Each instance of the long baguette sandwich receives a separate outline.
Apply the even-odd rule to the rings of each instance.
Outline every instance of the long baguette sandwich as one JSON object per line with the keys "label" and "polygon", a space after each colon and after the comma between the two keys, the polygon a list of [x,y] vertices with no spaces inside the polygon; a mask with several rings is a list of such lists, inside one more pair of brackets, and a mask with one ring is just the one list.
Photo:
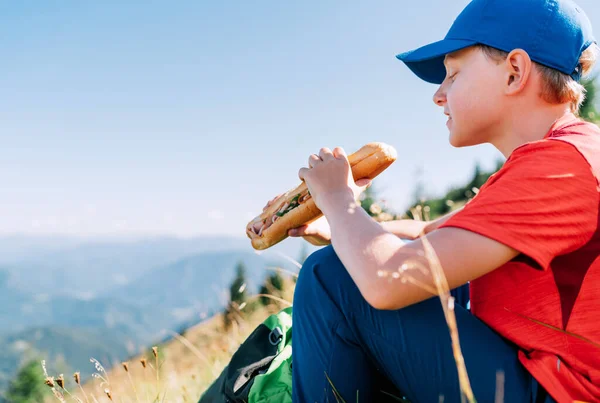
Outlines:
{"label": "long baguette sandwich", "polygon": [[[265,211],[247,224],[246,233],[251,240],[253,248],[257,250],[264,250],[280,242],[288,237],[288,230],[310,223],[321,217],[322,213],[317,207],[308,190],[307,184],[303,181],[300,185],[277,198]],[[355,181],[366,178],[373,179],[390,166],[397,158],[396,150],[391,146],[377,141],[366,145],[348,157],[352,172]]]}

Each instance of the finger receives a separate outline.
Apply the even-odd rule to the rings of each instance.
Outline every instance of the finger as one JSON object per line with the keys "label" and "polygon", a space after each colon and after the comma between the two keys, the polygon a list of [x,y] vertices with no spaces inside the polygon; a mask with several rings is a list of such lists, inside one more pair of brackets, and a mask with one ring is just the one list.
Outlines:
{"label": "finger", "polygon": [[372,182],[372,180],[367,178],[366,178],[356,181],[356,184],[358,187],[365,188],[365,189],[371,186]]}
{"label": "finger", "polygon": [[305,235],[305,231],[307,227],[308,226],[305,225],[295,228],[289,230],[288,233],[289,236],[300,236]]}
{"label": "finger", "polygon": [[339,158],[348,158],[346,153],[344,149],[341,147],[336,147],[333,151],[333,153],[334,157]]}
{"label": "finger", "polygon": [[330,149],[326,147],[322,147],[319,153],[320,158],[324,161],[331,159],[335,158],[334,157]]}
{"label": "finger", "polygon": [[307,168],[303,167],[302,169],[301,167],[298,173],[298,176],[301,181],[305,181],[305,178],[308,174],[310,170],[311,169]]}
{"label": "finger", "polygon": [[312,168],[313,167],[317,164],[322,161],[320,157],[318,155],[314,154],[312,154],[309,158],[308,162],[308,166]]}

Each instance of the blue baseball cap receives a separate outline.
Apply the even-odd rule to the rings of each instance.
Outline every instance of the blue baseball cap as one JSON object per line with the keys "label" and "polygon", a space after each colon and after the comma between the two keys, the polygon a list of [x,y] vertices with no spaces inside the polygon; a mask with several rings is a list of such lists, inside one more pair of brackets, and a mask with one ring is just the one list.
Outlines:
{"label": "blue baseball cap", "polygon": [[440,84],[444,81],[446,74],[444,63],[445,55],[477,44],[483,44],[507,52],[520,48],[526,51],[533,61],[569,75],[578,81],[581,77],[581,68],[579,62],[582,52],[595,42],[590,21],[582,9],[571,0],[472,0],[456,19],[444,39],[396,56],[400,60],[404,62],[419,78],[431,83]]}

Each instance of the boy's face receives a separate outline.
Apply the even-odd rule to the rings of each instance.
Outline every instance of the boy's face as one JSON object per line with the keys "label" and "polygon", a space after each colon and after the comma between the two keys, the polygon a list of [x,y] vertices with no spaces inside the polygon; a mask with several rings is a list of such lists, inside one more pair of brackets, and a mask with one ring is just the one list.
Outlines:
{"label": "boy's face", "polygon": [[480,49],[472,47],[447,55],[445,61],[447,76],[434,95],[434,102],[444,108],[444,112],[449,118],[447,124],[450,134],[449,142],[455,147],[465,147],[490,142],[499,132],[499,123],[502,117],[505,99],[502,95],[505,86],[506,70],[502,63],[496,63],[486,57]]}

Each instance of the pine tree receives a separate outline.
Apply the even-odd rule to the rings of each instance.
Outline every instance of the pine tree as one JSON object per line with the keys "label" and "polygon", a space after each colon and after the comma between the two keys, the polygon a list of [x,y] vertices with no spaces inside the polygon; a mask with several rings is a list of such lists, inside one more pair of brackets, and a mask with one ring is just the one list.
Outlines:
{"label": "pine tree", "polygon": [[416,202],[409,208],[404,217],[413,219],[417,219],[413,213],[414,210],[418,210],[418,219],[426,219],[433,220],[448,213],[458,206],[462,205],[474,196],[478,191],[487,181],[491,175],[499,170],[505,164],[501,159],[497,160],[495,169],[489,172],[483,171],[479,163],[475,165],[471,180],[463,186],[454,187],[448,191],[444,197],[438,198],[433,198],[422,201]]}
{"label": "pine tree", "polygon": [[38,360],[31,360],[21,367],[14,379],[10,383],[5,396],[6,402],[17,403],[35,403],[42,402],[48,394],[49,389],[44,383],[44,375],[42,369]]}
{"label": "pine tree", "polygon": [[245,306],[248,299],[246,272],[246,268],[243,262],[240,261],[236,267],[236,276],[230,286],[230,295],[229,302],[225,311],[224,318],[224,325],[227,330],[233,321],[237,321],[242,315],[242,310]]}
{"label": "pine tree", "polygon": [[230,287],[230,301],[236,303],[240,305],[247,301],[248,297],[247,289],[246,272],[246,268],[243,262],[239,262],[236,267],[236,276]]}
{"label": "pine tree", "polygon": [[[259,293],[267,295],[273,295],[277,297],[281,297],[283,293],[285,285],[285,280],[280,271],[278,270],[266,277],[264,282],[260,289]],[[266,306],[273,302],[272,298],[261,296],[260,301],[262,305]]]}

